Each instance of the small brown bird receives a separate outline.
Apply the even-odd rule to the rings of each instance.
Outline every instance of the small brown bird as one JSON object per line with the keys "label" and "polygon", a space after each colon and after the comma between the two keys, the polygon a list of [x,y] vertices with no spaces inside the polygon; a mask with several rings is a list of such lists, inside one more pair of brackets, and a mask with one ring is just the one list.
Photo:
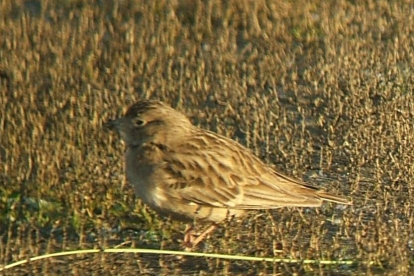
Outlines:
{"label": "small brown bird", "polygon": [[107,122],[107,126],[118,131],[126,146],[125,158],[127,179],[133,187],[137,197],[157,212],[175,219],[188,222],[201,221],[214,222],[201,235],[193,239],[191,227],[187,229],[184,241],[185,246],[193,247],[215,228],[216,224],[228,218],[242,216],[247,210],[258,209],[272,209],[289,206],[306,207],[319,207],[324,200],[344,204],[352,204],[346,198],[335,196],[277,172],[265,164],[239,143],[218,134],[194,126],[186,116],[161,102],[148,100],[141,100],[130,107],[122,118]]}

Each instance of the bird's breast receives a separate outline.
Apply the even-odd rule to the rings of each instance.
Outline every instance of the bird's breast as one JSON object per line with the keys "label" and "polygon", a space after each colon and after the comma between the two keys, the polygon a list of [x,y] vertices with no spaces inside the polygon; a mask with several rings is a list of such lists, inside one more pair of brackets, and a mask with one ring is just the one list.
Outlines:
{"label": "bird's breast", "polygon": [[163,205],[163,202],[167,200],[164,195],[164,193],[160,186],[162,182],[161,176],[158,172],[158,167],[161,162],[160,158],[157,158],[158,153],[144,148],[131,148],[126,151],[125,158],[127,180],[132,186],[137,197],[143,201],[146,204],[154,208],[158,208]]}

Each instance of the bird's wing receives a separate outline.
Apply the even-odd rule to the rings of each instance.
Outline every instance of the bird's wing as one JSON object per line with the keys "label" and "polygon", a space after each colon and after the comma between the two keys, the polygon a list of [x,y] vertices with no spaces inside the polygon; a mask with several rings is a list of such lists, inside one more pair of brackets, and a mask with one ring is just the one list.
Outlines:
{"label": "bird's wing", "polygon": [[230,173],[230,170],[225,169],[223,164],[219,165],[209,158],[213,158],[206,155],[202,157],[197,154],[179,153],[170,154],[163,166],[164,174],[168,175],[165,182],[165,192],[168,192],[170,196],[188,203],[194,203],[203,206],[226,207],[236,207],[241,200],[243,190],[237,185],[235,181],[237,177]]}
{"label": "bird's wing", "polygon": [[165,190],[169,192],[171,196],[189,203],[194,203],[199,205],[228,208],[243,209],[267,209],[288,206],[320,206],[323,199],[345,203],[345,199],[331,195],[274,171],[262,162],[249,151],[233,141],[230,149],[221,145],[219,149],[211,147],[203,150],[196,148],[185,150],[181,149],[169,154],[164,163],[164,170],[168,176],[167,186]]}

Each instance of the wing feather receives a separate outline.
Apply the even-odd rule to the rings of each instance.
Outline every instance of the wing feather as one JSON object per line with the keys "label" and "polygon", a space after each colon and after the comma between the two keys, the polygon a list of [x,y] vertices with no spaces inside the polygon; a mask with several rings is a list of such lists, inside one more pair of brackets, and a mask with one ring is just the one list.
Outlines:
{"label": "wing feather", "polygon": [[[263,163],[248,150],[231,140],[213,133],[208,132],[207,136],[187,141],[183,147],[165,155],[164,169],[171,175],[170,179],[175,183],[169,183],[168,191],[172,197],[203,206],[208,206],[241,209],[269,209],[290,206],[315,207],[321,205],[323,200],[333,201],[345,204],[350,203],[342,197],[334,196],[307,185],[301,181],[293,179],[275,171]],[[188,143],[202,143],[202,145],[184,146]],[[197,147],[197,151],[185,150]]]}

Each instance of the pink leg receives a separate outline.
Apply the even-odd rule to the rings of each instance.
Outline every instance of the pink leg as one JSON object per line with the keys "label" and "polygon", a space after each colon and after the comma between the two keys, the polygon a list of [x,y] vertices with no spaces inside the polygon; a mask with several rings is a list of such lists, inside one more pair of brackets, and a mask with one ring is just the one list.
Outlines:
{"label": "pink leg", "polygon": [[195,236],[193,232],[193,227],[188,225],[186,227],[184,235],[184,241],[183,243],[184,247],[189,248],[189,249],[193,248],[199,243],[203,240],[212,232],[216,229],[217,225],[216,223],[213,223],[205,229],[201,234],[196,237]]}

